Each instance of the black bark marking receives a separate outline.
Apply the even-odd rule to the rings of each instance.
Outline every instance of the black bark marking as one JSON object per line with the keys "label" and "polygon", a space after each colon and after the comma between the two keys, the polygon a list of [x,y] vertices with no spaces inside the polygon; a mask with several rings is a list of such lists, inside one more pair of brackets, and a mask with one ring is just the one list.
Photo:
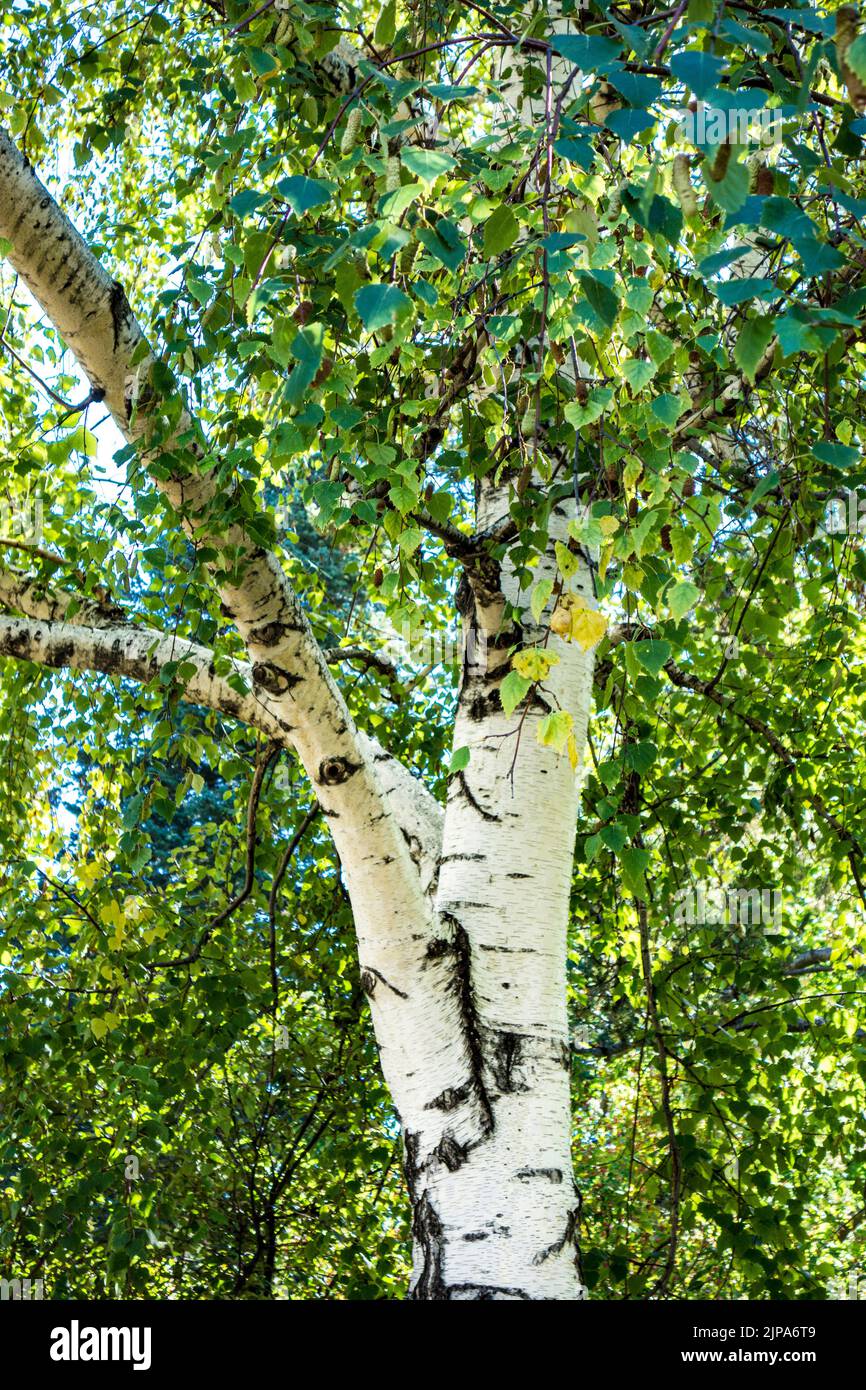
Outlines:
{"label": "black bark marking", "polygon": [[440,865],[453,862],[482,862],[486,860],[487,856],[482,853],[452,853],[442,857],[440,861]]}
{"label": "black bark marking", "polygon": [[573,1245],[575,1249],[575,1262],[580,1273],[579,1255],[576,1237],[580,1212],[580,1204],[569,1213],[564,1234],[561,1239],[553,1243],[537,1254],[533,1259],[533,1264],[537,1266],[541,1264],[551,1257],[560,1253],[568,1245]]}
{"label": "black bark marking", "polygon": [[522,1042],[520,1035],[509,1032],[500,1032],[496,1037],[496,1041],[491,1051],[490,1066],[496,1085],[502,1093],[516,1093],[527,1088],[515,1081],[514,1072],[520,1061]]}
{"label": "black bark marking", "polygon": [[448,1300],[469,1301],[511,1301],[515,1300],[528,1301],[533,1301],[532,1296],[524,1290],[519,1288],[465,1283],[448,1287],[447,1296]]}
{"label": "black bark marking", "polygon": [[457,790],[457,794],[462,794],[477,813],[487,822],[497,823],[501,820],[497,814],[490,812],[481,806],[470,789],[464,773],[460,771],[454,775],[453,784]]}
{"label": "black bark marking", "polygon": [[424,1108],[428,1110],[439,1110],[447,1113],[459,1107],[470,1095],[472,1088],[472,1083],[468,1081],[459,1087],[448,1087],[432,1100],[427,1103]]}
{"label": "black bark marking", "polygon": [[420,863],[422,855],[422,847],[420,839],[416,836],[412,835],[403,827],[401,827],[401,832],[409,850],[411,860],[417,865]]}
{"label": "black bark marking", "polygon": [[360,982],[366,994],[371,998],[374,994],[377,982],[381,982],[389,990],[398,997],[404,999],[409,998],[408,994],[391,984],[377,969],[370,967],[365,967],[361,970]]}
{"label": "black bark marking", "polygon": [[347,759],[340,757],[323,759],[318,768],[317,781],[324,786],[334,786],[343,784],[351,778],[360,768],[361,764],[351,762]]}
{"label": "black bark marking", "polygon": [[425,953],[426,962],[434,961],[441,958],[453,949],[453,944],[446,939],[442,938],[436,938],[430,941]]}
{"label": "black bark marking", "polygon": [[109,307],[112,319],[113,337],[113,349],[117,352],[122,334],[132,316],[132,312],[123,288],[119,281],[113,281],[109,294]]}
{"label": "black bark marking", "polygon": [[287,693],[294,689],[303,678],[299,676],[288,672],[268,662],[261,662],[254,665],[252,669],[253,683],[260,686],[273,696],[277,697]]}
{"label": "black bark marking", "polygon": [[466,1160],[469,1151],[467,1146],[463,1145],[450,1133],[446,1132],[441,1139],[434,1152],[434,1156],[451,1172],[457,1171]]}
{"label": "black bark marking", "polygon": [[471,1242],[482,1241],[489,1238],[489,1233],[485,1232],[470,1232],[464,1234],[462,1238],[464,1241]]}
{"label": "black bark marking", "polygon": [[461,1024],[470,1062],[471,1076],[481,1108],[484,1133],[491,1133],[494,1123],[493,1113],[483,1080],[483,1056],[471,972],[471,948],[467,932],[460,922],[448,912],[441,914],[454,928],[455,977],[454,982],[458,1000]]}
{"label": "black bark marking", "polygon": [[459,615],[464,617],[469,615],[474,610],[474,598],[465,571],[462,571],[455,594],[455,606]]}
{"label": "black bark marking", "polygon": [[274,621],[255,628],[251,629],[248,635],[248,643],[266,648],[271,648],[279,645],[286,632],[290,630],[286,624],[278,621]]}
{"label": "black bark marking", "polygon": [[423,1254],[423,1266],[417,1282],[409,1297],[415,1301],[445,1301],[449,1297],[442,1276],[443,1232],[442,1225],[426,1191],[414,1205],[412,1228],[413,1237]]}
{"label": "black bark marking", "polygon": [[498,688],[484,693],[475,694],[468,702],[461,701],[467,717],[474,722],[481,722],[496,714],[502,713],[502,706]]}
{"label": "black bark marking", "polygon": [[516,1177],[523,1180],[527,1180],[535,1178],[545,1178],[556,1184],[562,1183],[563,1177],[562,1169],[555,1168],[524,1168],[517,1172]]}

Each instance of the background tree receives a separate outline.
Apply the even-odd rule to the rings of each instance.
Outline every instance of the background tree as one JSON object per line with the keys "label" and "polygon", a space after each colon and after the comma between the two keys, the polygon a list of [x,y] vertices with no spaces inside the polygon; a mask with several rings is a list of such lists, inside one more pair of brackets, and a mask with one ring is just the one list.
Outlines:
{"label": "background tree", "polygon": [[[232,4],[65,7],[46,1],[8,7],[0,28],[6,132],[0,133],[0,236],[8,262],[2,347],[7,499],[0,578],[4,761],[4,1255],[74,1291],[379,1296],[401,1288],[404,1226],[395,1160],[399,1121],[413,1236],[415,1298],[576,1298],[589,1288],[619,1296],[820,1296],[851,1261],[863,1215],[862,786],[860,446],[866,49],[851,7],[768,9],[695,0],[676,5]],[[381,641],[385,624],[430,638],[454,631],[455,608],[463,635],[452,683],[419,645],[402,661]],[[44,521],[38,541],[11,524],[39,493]],[[105,460],[105,415],[127,442]],[[375,1067],[366,998],[390,1103]]]}

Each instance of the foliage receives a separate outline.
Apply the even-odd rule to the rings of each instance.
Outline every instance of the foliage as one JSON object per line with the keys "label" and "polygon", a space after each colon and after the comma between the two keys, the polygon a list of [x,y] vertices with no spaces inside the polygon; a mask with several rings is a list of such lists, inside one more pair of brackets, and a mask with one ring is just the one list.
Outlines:
{"label": "foliage", "polygon": [[[866,776],[862,757],[865,539],[849,522],[863,486],[864,68],[846,9],[728,3],[570,5],[572,33],[552,33],[547,6],[428,3],[248,6],[228,0],[65,6],[54,0],[13,0],[0,19],[0,109],[14,136],[123,283],[159,351],[155,390],[194,405],[221,471],[224,517],[275,543],[323,641],[380,641],[383,630],[453,631],[454,563],[480,478],[512,479],[508,549],[528,595],[555,501],[577,494],[582,509],[559,559],[562,578],[579,552],[599,554],[597,594],[604,617],[555,601],[552,627],[597,650],[596,699],[574,872],[570,1001],[575,1025],[576,1172],[583,1199],[582,1248],[592,1293],[612,1297],[818,1297],[862,1252],[866,1059],[861,1024]],[[310,805],[294,766],[269,767],[262,785],[253,889],[189,966],[171,968],[244,885],[247,803],[267,749],[226,720],[183,703],[174,671],[146,686],[5,663],[0,691],[3,796],[0,1249],[7,1269],[38,1268],[59,1292],[195,1296],[393,1296],[405,1277],[407,1251],[394,1122],[361,999],[348,907],[324,827],[310,822],[268,913],[280,859]],[[105,590],[141,618],[237,654],[205,569],[127,446],[107,463],[96,404],[84,413],[41,399],[22,359],[67,402],[81,390],[60,342],[9,277],[4,282],[2,484],[15,507],[40,491],[46,521],[31,573],[90,594]],[[401,664],[402,700],[370,670],[346,682],[352,713],[443,792],[452,694],[450,676],[418,654]],[[757,922],[690,920],[681,908],[700,884],[780,895],[781,908]],[[730,115],[752,110],[765,143],[710,137],[688,100]],[[517,656],[501,697],[513,712],[550,667],[543,647]],[[575,759],[569,710],[540,735]],[[334,52],[342,33],[366,54],[343,82]]]}

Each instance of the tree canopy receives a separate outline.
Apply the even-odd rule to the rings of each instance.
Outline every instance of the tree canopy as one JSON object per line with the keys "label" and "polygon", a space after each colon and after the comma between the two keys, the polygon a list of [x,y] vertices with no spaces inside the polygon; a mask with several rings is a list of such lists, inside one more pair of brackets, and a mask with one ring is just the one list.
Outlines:
{"label": "tree canopy", "polygon": [[[0,1265],[39,1270],[61,1295],[396,1297],[410,1268],[397,1119],[378,1066],[341,863],[302,764],[256,723],[247,653],[213,577],[237,578],[248,546],[277,553],[358,726],[414,771],[442,803],[473,767],[468,746],[452,746],[464,595],[507,559],[541,635],[511,652],[499,697],[513,734],[580,768],[583,785],[571,877],[568,996],[582,1267],[591,1298],[822,1298],[861,1253],[866,1177],[864,970],[866,470],[862,450],[866,236],[866,38],[853,7],[709,0],[559,3],[170,0],[11,0],[0,17],[0,121],[110,275],[146,333],[131,360],[145,365],[146,434],[122,440],[59,331],[15,274],[12,236],[1,241],[0,534],[0,846]],[[136,669],[38,646],[33,621],[127,625],[143,635]],[[559,659],[552,637],[596,655],[586,750],[577,709],[549,704],[531,727],[525,718]],[[191,529],[170,483],[194,461],[213,470],[207,534]],[[508,492],[504,516],[479,531],[475,501],[491,485]],[[542,579],[553,510],[565,499],[575,512]],[[192,643],[211,652],[222,705],[209,707]],[[592,603],[566,591],[580,565],[592,573]]]}

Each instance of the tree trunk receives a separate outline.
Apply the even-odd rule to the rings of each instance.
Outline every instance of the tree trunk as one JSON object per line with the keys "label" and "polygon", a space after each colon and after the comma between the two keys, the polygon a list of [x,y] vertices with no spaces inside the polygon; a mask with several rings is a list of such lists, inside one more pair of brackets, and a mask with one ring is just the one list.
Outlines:
{"label": "tree trunk", "polygon": [[[579,1199],[572,1176],[569,1042],[566,1005],[566,939],[579,781],[567,758],[536,741],[537,722],[552,709],[567,709],[574,717],[578,747],[584,746],[591,691],[592,657],[576,645],[554,638],[549,648],[558,658],[536,702],[506,717],[498,693],[514,647],[533,646],[542,634],[508,565],[472,577],[464,606],[464,665],[453,746],[471,750],[468,766],[453,778],[445,820],[436,905],[439,918],[453,928],[463,1023],[485,1124],[476,1141],[465,1146],[448,1128],[447,1115],[457,1098],[451,1094],[431,1095],[428,1105],[442,1112],[446,1121],[434,1163],[422,1159],[416,1136],[406,1126],[406,1176],[413,1205],[414,1259],[412,1297],[419,1299],[576,1299],[582,1297],[577,1244]],[[538,579],[555,575],[554,543],[566,538],[574,501],[553,508],[547,553],[536,571]],[[495,525],[507,516],[508,487],[482,489],[478,510],[479,529]],[[569,586],[592,602],[591,566],[583,563]],[[521,615],[506,622],[507,602]]]}

